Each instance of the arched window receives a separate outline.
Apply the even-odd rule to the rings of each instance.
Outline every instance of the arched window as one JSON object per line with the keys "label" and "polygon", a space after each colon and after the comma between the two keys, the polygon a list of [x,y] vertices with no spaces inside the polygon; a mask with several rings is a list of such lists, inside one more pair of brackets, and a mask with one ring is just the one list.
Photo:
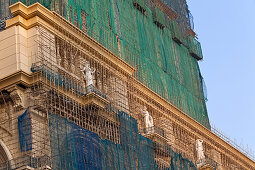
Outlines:
{"label": "arched window", "polygon": [[[0,164],[3,165],[6,163],[6,166],[9,167],[9,165],[11,166],[14,165],[10,162],[14,159],[13,158],[9,150],[2,140],[0,140]],[[11,167],[9,168],[13,169],[13,167]]]}

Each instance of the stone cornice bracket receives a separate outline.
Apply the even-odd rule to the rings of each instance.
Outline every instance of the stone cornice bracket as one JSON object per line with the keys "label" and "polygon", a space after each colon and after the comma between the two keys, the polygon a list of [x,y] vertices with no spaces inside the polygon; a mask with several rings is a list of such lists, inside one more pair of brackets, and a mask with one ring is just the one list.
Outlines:
{"label": "stone cornice bracket", "polygon": [[14,106],[12,106],[16,109],[23,109],[24,107],[24,93],[22,89],[15,85],[13,85],[11,86],[6,88],[6,90],[10,93],[10,97],[12,100],[14,104]]}

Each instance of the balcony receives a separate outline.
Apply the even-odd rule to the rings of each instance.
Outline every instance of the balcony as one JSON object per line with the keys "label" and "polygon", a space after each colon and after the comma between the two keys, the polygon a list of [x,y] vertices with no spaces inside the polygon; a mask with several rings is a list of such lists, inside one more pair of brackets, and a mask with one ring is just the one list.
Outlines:
{"label": "balcony", "polygon": [[106,95],[99,90],[95,87],[92,85],[91,85],[87,87],[86,86],[85,91],[86,92],[85,96],[89,94],[90,93],[94,93],[105,99],[106,99]]}
{"label": "balcony", "polygon": [[[81,83],[80,85],[77,80],[79,79],[75,77],[75,75],[69,73],[59,66],[55,66],[52,68],[48,67],[47,64],[44,64],[36,63],[32,65],[31,70],[33,73],[36,72],[40,72],[42,73],[41,77],[42,76],[47,78],[45,79],[49,81],[51,86],[56,86],[58,90],[62,89],[62,92],[66,92],[66,90],[70,92],[68,95],[73,94],[73,93],[83,97],[83,104],[87,105],[88,106],[93,106],[102,108],[106,108],[104,107],[109,104],[109,102],[106,98],[106,94],[105,94],[95,87],[95,86],[91,85],[85,88]],[[64,74],[69,76],[64,76],[58,72],[66,73]]]}
{"label": "balcony", "polygon": [[164,29],[165,25],[165,14],[157,7],[153,7],[152,10],[152,15],[154,23],[161,29]]}
{"label": "balcony", "polygon": [[167,143],[167,141],[164,130],[162,128],[155,126],[151,127],[142,129],[140,129],[140,133],[144,136],[150,139],[154,142],[156,143],[163,144]]}
{"label": "balcony", "polygon": [[170,29],[172,37],[172,38],[176,43],[181,44],[183,43],[183,37],[180,26],[179,25],[175,20],[171,20],[169,24],[170,24]]}
{"label": "balcony", "polygon": [[144,0],[133,0],[133,5],[140,11],[144,14],[146,11],[146,5]]}
{"label": "balcony", "polygon": [[186,41],[189,51],[189,52],[191,55],[193,57],[198,60],[202,60],[203,58],[202,50],[200,42],[195,38],[192,36],[187,36]]}
{"label": "balcony", "polygon": [[84,99],[85,99],[84,101],[85,105],[90,105],[102,108],[105,108],[106,105],[110,103],[109,102],[106,98],[106,95],[99,90],[95,87],[92,85],[91,85],[85,88],[85,90],[86,94],[85,92]]}

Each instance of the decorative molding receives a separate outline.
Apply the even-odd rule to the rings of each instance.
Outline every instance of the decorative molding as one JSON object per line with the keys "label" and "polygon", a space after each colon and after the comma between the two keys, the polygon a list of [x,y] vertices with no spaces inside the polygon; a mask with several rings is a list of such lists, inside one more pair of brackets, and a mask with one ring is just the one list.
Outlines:
{"label": "decorative molding", "polygon": [[24,104],[24,92],[16,85],[12,85],[14,86],[10,86],[7,88],[6,89],[10,94],[10,98],[11,98],[14,104],[13,108],[14,107],[16,109],[23,109],[25,107]]}

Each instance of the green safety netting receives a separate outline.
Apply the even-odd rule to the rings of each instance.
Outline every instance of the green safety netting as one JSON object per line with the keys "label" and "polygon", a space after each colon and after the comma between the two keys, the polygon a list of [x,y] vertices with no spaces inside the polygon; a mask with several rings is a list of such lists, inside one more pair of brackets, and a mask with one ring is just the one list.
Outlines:
{"label": "green safety netting", "polygon": [[188,6],[186,0],[161,0],[163,3],[172,9],[176,12],[178,16],[177,20],[180,25],[181,23],[182,28],[181,29],[185,31],[186,31],[190,29],[194,29],[193,18],[188,8]]}
{"label": "green safety netting", "polygon": [[172,37],[176,42],[181,44],[181,42],[182,44],[184,40],[182,32],[179,25],[176,20],[170,20],[168,24],[169,28],[169,29],[171,32]]}
{"label": "green safety netting", "polygon": [[[141,8],[145,10],[146,12],[146,1],[144,0],[132,0],[133,4],[138,8]],[[138,9],[140,10],[142,9]],[[138,5],[137,6],[137,4],[138,4]]]}
{"label": "green safety netting", "polygon": [[203,58],[201,46],[199,41],[195,38],[191,36],[187,36],[186,41],[188,42],[186,42],[188,46],[189,50],[189,51],[193,57],[194,57],[199,60],[201,60]]}
{"label": "green safety netting", "polygon": [[[21,0],[24,4],[29,5],[35,2],[39,2],[49,9],[56,11],[83,30],[85,26],[87,34],[106,47],[118,55],[133,66],[138,69],[137,79],[186,113],[209,129],[210,127],[204,96],[201,76],[197,60],[202,58],[202,52],[200,44],[195,38],[189,36],[186,38],[182,36],[180,30],[187,25],[182,23],[179,19],[176,21],[171,21],[156,7],[152,5],[149,1],[135,0],[49,0]],[[164,3],[173,8],[181,16],[188,17],[187,5],[185,0],[174,1],[164,0]],[[4,3],[13,4],[19,0],[3,0],[0,7],[2,12],[6,5]],[[147,11],[143,14],[134,4],[134,2],[138,4]],[[181,41],[185,41],[184,45],[178,43],[172,38],[177,37]],[[155,24],[155,20],[166,27]],[[190,22],[183,19],[182,22]]]}
{"label": "green safety netting", "polygon": [[155,6],[153,7],[152,8],[152,15],[154,23],[162,25],[163,28],[165,25],[165,16],[163,12],[158,8]]}

